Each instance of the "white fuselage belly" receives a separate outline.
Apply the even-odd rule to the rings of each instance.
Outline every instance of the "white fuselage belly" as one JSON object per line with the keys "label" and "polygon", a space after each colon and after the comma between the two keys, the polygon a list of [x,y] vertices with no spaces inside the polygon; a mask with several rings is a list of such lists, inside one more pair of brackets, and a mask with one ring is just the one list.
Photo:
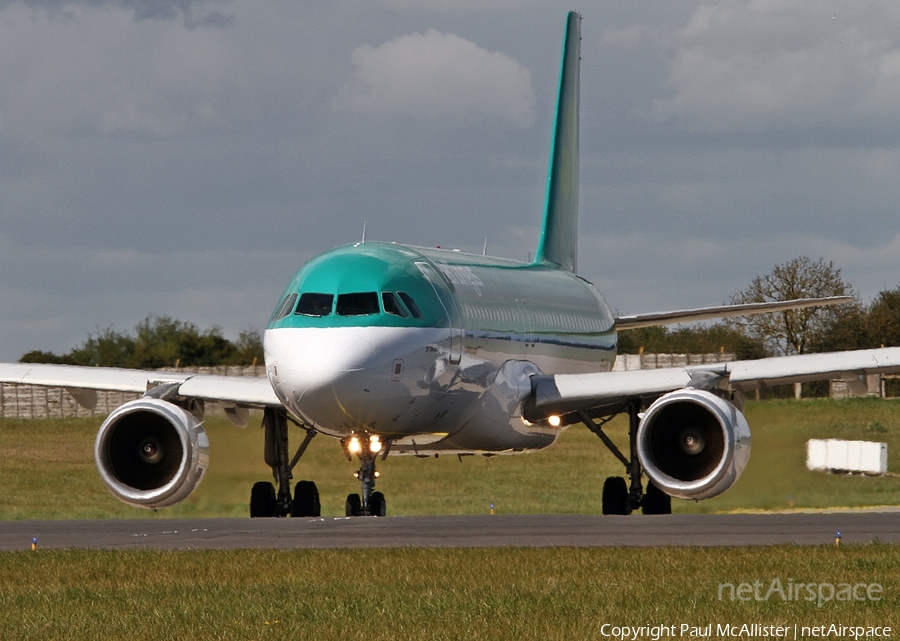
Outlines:
{"label": "white fuselage belly", "polygon": [[374,433],[396,440],[422,435],[420,442],[434,441],[456,432],[469,420],[479,398],[491,384],[499,367],[507,360],[531,360],[546,373],[571,373],[610,367],[615,351],[598,354],[596,349],[537,342],[526,342],[525,337],[508,336],[503,339],[464,337],[462,354],[451,352],[451,331],[447,328],[362,327],[288,328],[266,330],[265,337],[267,372],[277,396],[292,413],[324,433],[339,437],[363,433]]}

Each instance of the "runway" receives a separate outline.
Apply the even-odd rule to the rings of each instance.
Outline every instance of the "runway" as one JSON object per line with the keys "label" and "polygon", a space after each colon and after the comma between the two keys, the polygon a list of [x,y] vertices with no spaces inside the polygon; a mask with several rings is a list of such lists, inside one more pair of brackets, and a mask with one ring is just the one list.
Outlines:
{"label": "runway", "polygon": [[840,531],[843,545],[873,542],[900,543],[900,512],[843,512],[806,514],[680,515],[659,516],[533,515],[496,515],[291,519],[164,519],[39,521],[0,521],[0,551],[30,550],[34,538],[39,549],[244,549],[432,547],[677,546],[735,546],[791,543],[801,545],[834,544],[836,532]]}

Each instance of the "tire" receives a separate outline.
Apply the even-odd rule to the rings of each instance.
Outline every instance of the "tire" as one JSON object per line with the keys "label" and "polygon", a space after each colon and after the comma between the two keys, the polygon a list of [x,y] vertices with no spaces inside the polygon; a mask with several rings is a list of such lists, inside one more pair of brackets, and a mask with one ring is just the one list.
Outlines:
{"label": "tire", "polygon": [[254,484],[251,492],[250,507],[250,518],[269,517],[276,517],[276,497],[274,485],[270,482],[258,482]]}
{"label": "tire", "polygon": [[671,497],[658,488],[652,481],[648,481],[646,490],[642,500],[642,510],[643,514],[671,514]]}
{"label": "tire", "polygon": [[359,494],[349,494],[347,497],[345,507],[345,514],[347,517],[360,516],[362,511],[361,507],[362,505]]}
{"label": "tire", "polygon": [[321,509],[318,489],[314,482],[310,481],[302,480],[295,485],[294,494],[291,510],[292,517],[319,517],[321,514]]}
{"label": "tire", "polygon": [[384,517],[386,514],[386,502],[383,493],[376,491],[371,494],[370,498],[369,511],[370,515],[378,517]]}
{"label": "tire", "polygon": [[609,477],[604,481],[602,496],[602,513],[605,515],[626,515],[630,513],[628,506],[628,493],[625,479],[621,477]]}

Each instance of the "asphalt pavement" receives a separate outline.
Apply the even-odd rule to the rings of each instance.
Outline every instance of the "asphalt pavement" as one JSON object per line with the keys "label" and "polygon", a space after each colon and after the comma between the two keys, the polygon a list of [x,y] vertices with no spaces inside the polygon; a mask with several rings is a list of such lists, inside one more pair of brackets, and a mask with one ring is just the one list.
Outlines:
{"label": "asphalt pavement", "polygon": [[823,513],[633,516],[565,515],[501,515],[327,518],[219,519],[163,519],[23,521],[0,521],[0,551],[29,550],[35,538],[39,549],[241,549],[434,547],[675,546],[741,546],[791,543],[801,545],[833,544],[839,531],[843,545],[871,542],[900,543],[900,512],[847,512]]}

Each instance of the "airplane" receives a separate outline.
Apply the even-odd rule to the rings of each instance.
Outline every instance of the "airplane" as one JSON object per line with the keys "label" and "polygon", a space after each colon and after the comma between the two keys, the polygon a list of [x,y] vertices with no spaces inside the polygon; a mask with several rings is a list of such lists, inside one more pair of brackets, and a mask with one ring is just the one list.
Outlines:
{"label": "airplane", "polygon": [[[534,452],[552,446],[566,427],[583,422],[624,466],[624,476],[609,477],[602,488],[601,506],[603,514],[670,513],[672,497],[699,500],[723,493],[737,480],[749,459],[751,435],[742,411],[746,392],[765,386],[830,379],[844,379],[856,393],[866,393],[861,375],[900,371],[900,348],[791,356],[654,370],[613,372],[619,330],[850,302],[844,297],[723,306],[616,317],[598,289],[577,274],[580,14],[567,14],[542,230],[533,261],[524,262],[460,252],[363,240],[319,254],[299,268],[278,299],[264,334],[266,378],[245,378],[57,365],[0,364],[0,382],[63,387],[84,407],[94,407],[98,390],[117,390],[144,394],[112,411],[99,428],[93,453],[101,478],[116,497],[133,506],[159,509],[182,501],[198,486],[209,464],[209,442],[202,426],[206,403],[218,403],[235,424],[247,425],[250,409],[262,409],[265,432],[265,460],[275,480],[255,483],[250,496],[250,517],[320,516],[321,507],[316,483],[304,479],[292,485],[294,470],[317,433],[340,439],[347,459],[357,458],[360,493],[347,496],[346,516],[385,516],[386,498],[376,489],[376,463],[390,455],[494,455]],[[621,413],[629,417],[629,448],[624,454],[604,431],[604,424]],[[294,453],[289,449],[289,424],[306,433]]]}

